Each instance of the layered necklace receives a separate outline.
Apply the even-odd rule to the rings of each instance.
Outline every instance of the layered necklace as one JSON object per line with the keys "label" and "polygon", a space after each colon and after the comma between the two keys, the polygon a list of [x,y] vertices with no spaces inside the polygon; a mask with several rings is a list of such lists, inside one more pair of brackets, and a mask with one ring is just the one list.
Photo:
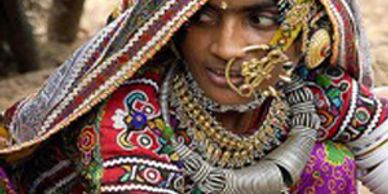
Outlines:
{"label": "layered necklace", "polygon": [[[263,193],[282,193],[286,188],[295,184],[310,157],[311,151],[316,142],[317,130],[321,122],[316,112],[312,92],[304,86],[303,81],[297,77],[284,89],[286,99],[284,103],[274,101],[267,116],[266,121],[278,120],[280,131],[285,131],[281,118],[276,118],[274,113],[279,113],[285,110],[288,105],[289,109],[284,118],[289,114],[290,131],[287,139],[274,150],[264,156],[259,154],[269,141],[261,137],[276,139],[276,137],[271,137],[276,129],[265,121],[253,135],[244,138],[227,132],[206,111],[189,95],[183,79],[179,75],[173,80],[174,68],[171,68],[164,81],[160,97],[163,117],[167,124],[164,134],[171,134],[164,137],[169,140],[180,160],[183,164],[185,174],[192,179],[204,193],[236,193],[253,194],[258,192]],[[206,157],[197,150],[189,147],[182,141],[178,141],[171,131],[169,107],[172,103],[178,104],[183,114],[195,124],[191,127],[195,141],[202,145]],[[224,163],[232,161],[241,161],[235,162],[230,166]],[[170,102],[174,97],[177,102]],[[173,84],[173,91],[169,90]]]}
{"label": "layered necklace", "polygon": [[288,116],[286,114],[288,106],[283,101],[277,100],[272,100],[270,108],[263,123],[255,131],[253,135],[247,136],[243,136],[237,135],[222,127],[212,116],[199,101],[201,100],[194,96],[189,84],[189,82],[182,73],[175,76],[172,82],[173,87],[173,91],[170,98],[171,104],[176,110],[177,115],[181,122],[187,122],[188,132],[196,146],[196,150],[208,161],[213,165],[221,167],[234,168],[239,168],[251,164],[254,160],[258,160],[275,147],[281,145],[281,137],[286,136],[286,120]]}

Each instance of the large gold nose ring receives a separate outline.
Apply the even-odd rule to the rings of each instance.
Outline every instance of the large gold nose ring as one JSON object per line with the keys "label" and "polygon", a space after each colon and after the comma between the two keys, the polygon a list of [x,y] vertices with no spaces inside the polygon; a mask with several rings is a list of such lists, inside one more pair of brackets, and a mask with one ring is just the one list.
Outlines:
{"label": "large gold nose ring", "polygon": [[[237,59],[233,58],[229,60],[226,66],[225,73],[226,80],[229,86],[237,93],[241,96],[248,98],[252,96],[254,92],[256,87],[265,79],[269,79],[270,73],[272,70],[271,68],[267,68],[261,69],[262,64],[268,62],[268,57],[265,57],[259,60],[256,58],[243,62],[241,66],[241,75],[244,79],[244,83],[238,87],[232,82],[230,74],[232,67],[234,66]],[[251,45],[243,48],[243,52],[247,54],[251,52],[255,52],[260,51],[268,52],[270,49],[270,45],[261,44],[259,45]]]}
{"label": "large gold nose ring", "polygon": [[[225,73],[226,80],[231,89],[232,89],[241,96],[248,98],[252,96],[257,89],[263,82],[263,81],[271,79],[273,77],[272,73],[275,67],[280,65],[284,66],[290,62],[286,54],[279,49],[273,48],[273,49],[268,45],[253,45],[246,47],[242,50],[247,54],[251,52],[265,51],[265,56],[261,58],[253,58],[246,61],[242,62],[241,67],[241,75],[239,75],[243,77],[243,83],[238,86],[232,82],[230,73],[237,60],[236,58],[229,60],[226,66]],[[277,93],[273,86],[269,85],[265,90],[260,91],[263,95],[268,94],[273,96],[277,96]],[[287,73],[278,76],[283,81],[287,82],[291,81],[290,74],[291,76],[290,70],[285,72]]]}

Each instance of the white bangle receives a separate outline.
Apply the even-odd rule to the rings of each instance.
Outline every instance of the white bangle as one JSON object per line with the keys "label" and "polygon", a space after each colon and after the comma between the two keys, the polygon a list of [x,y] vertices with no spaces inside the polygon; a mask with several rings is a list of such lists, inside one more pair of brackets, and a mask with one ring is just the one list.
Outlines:
{"label": "white bangle", "polygon": [[383,184],[381,185],[375,189],[371,189],[373,193],[378,194],[387,194],[388,192],[388,184]]}
{"label": "white bangle", "polygon": [[385,142],[383,145],[372,152],[366,155],[359,158],[356,157],[356,163],[358,167],[365,169],[372,167],[380,163],[388,158],[388,142]]}
{"label": "white bangle", "polygon": [[[353,146],[352,146],[349,144],[347,144],[351,149],[353,153],[357,156],[363,155],[377,148],[383,144],[388,138],[388,128],[385,128],[385,133],[382,134],[382,136],[375,136],[376,138],[374,139],[368,138],[368,141],[360,142],[360,144],[359,145],[353,144],[356,142],[352,142]],[[386,127],[384,126],[386,125],[382,126],[380,127]]]}
{"label": "white bangle", "polygon": [[351,149],[355,156],[362,157],[365,155],[369,154],[369,152],[372,152],[377,149],[384,144],[388,139],[388,130],[386,134],[378,139],[371,141],[370,145],[364,146],[365,147],[360,147],[354,148],[356,147],[351,147]]}
{"label": "white bangle", "polygon": [[386,161],[384,161],[374,169],[371,172],[365,176],[360,178],[364,184],[368,186],[369,188],[374,189],[378,188],[381,185],[386,183],[388,175],[388,162]]}
{"label": "white bangle", "polygon": [[383,184],[381,185],[377,188],[372,190],[373,193],[378,194],[387,194],[388,192],[388,184]]}
{"label": "white bangle", "polygon": [[350,147],[364,147],[366,146],[380,137],[384,135],[388,134],[388,118],[369,135],[357,140],[347,143]]}

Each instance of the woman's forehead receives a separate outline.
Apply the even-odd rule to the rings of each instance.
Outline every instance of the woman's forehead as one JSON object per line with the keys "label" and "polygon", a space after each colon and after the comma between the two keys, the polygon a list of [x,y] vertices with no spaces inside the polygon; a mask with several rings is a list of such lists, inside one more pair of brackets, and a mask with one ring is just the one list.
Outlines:
{"label": "woman's forehead", "polygon": [[215,7],[217,7],[221,9],[235,10],[239,10],[248,9],[254,7],[263,7],[276,6],[276,4],[274,0],[211,0],[207,3]]}

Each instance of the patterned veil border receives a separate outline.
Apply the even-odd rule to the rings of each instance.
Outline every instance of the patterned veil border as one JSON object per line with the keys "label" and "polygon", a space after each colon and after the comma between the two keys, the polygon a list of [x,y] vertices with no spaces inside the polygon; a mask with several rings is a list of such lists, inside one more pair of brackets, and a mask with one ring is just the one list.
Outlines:
{"label": "patterned veil border", "polygon": [[[159,51],[180,27],[193,14],[204,4],[207,0],[142,0],[136,2],[132,9],[128,9],[113,22],[101,31],[97,37],[77,51],[75,55],[58,69],[49,79],[43,88],[36,94],[26,99],[5,115],[10,133],[14,142],[8,147],[0,149],[0,154],[4,154],[19,151],[43,141],[70,124],[108,96],[126,80],[132,76],[136,71]],[[8,114],[12,117],[7,118]]]}
{"label": "patterned veil border", "polygon": [[[13,140],[5,147],[0,148],[0,154],[5,154],[20,151],[43,141],[67,126],[107,97],[128,79],[132,77],[138,69],[154,56],[169,40],[174,34],[207,0],[131,0],[134,5],[130,8],[122,10],[122,14],[104,29],[93,39],[82,47],[53,74],[39,92],[21,101],[5,113],[6,125]],[[346,69],[358,80],[368,86],[372,85],[369,50],[367,42],[361,25],[358,4],[353,0],[320,0],[328,13],[335,32],[334,38],[336,42],[332,61],[333,65],[340,64]]]}
{"label": "patterned veil border", "polygon": [[367,87],[373,87],[373,80],[372,63],[369,45],[361,16],[360,6],[358,0],[319,0],[324,7],[329,16],[334,33],[334,43],[333,52],[331,60],[331,64],[341,66],[353,77]]}

